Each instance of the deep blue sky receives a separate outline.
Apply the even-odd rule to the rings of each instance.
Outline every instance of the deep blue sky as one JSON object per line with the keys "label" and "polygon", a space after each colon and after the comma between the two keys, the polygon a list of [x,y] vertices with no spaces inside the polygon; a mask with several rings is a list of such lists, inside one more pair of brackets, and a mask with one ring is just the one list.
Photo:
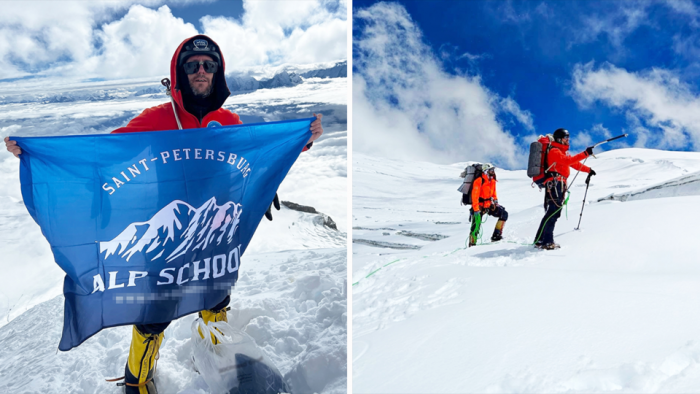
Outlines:
{"label": "deep blue sky", "polygon": [[[174,3],[170,3],[166,4],[170,9],[172,13],[175,17],[182,18],[186,23],[190,23],[195,26],[198,30],[201,30],[200,18],[207,16],[211,16],[215,17],[220,16],[233,19],[240,19],[244,11],[242,0],[216,0],[209,3],[186,4]],[[128,8],[117,13],[113,16],[112,20],[120,19],[128,12]],[[144,7],[155,9],[160,8],[163,4],[155,6],[150,6],[144,5]]]}
{"label": "deep blue sky", "polygon": [[[685,12],[664,2],[582,1],[400,1],[423,33],[425,42],[430,45],[437,56],[442,57],[445,71],[452,74],[478,74],[487,88],[503,97],[510,96],[524,109],[533,113],[535,131],[539,134],[549,133],[562,126],[573,132],[592,129],[594,124],[601,124],[614,135],[631,130],[625,110],[596,101],[590,108],[579,108],[571,94],[572,73],[575,66],[594,61],[596,68],[607,62],[630,73],[646,73],[656,68],[673,71],[696,97],[700,72],[697,59],[700,55],[696,15],[687,6]],[[512,133],[519,135],[533,134],[517,124],[509,128]],[[376,1],[356,0],[352,3],[355,9],[368,7]],[[466,57],[459,58],[465,53],[481,56],[471,61]],[[685,42],[685,50],[678,50],[677,42]],[[361,28],[355,20],[354,35]],[[593,132],[594,140],[604,137]],[[629,143],[634,143],[636,137],[632,134]],[[689,150],[691,144],[677,149]],[[635,12],[640,12],[642,16],[635,19]],[[592,26],[600,26],[598,34]],[[680,0],[680,6],[688,5]]]}
{"label": "deep blue sky", "polygon": [[238,0],[219,0],[211,3],[201,4],[180,5],[174,4],[168,4],[174,16],[181,18],[186,22],[191,23],[198,29],[202,29],[199,22],[200,18],[208,15],[213,16],[223,16],[228,18],[239,19],[243,13],[243,8],[242,1]]}

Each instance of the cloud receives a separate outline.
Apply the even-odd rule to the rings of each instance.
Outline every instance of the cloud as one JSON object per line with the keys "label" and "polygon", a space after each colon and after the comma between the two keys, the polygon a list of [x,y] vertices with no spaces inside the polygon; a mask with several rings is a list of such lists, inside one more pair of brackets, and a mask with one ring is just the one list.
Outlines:
{"label": "cloud", "polygon": [[516,145],[514,137],[505,130],[497,114],[506,112],[527,127],[532,127],[532,114],[522,110],[512,98],[501,98],[483,85],[479,76],[460,76],[448,74],[442,70],[440,61],[428,45],[423,42],[421,31],[414,23],[404,7],[395,3],[378,3],[369,8],[357,10],[353,18],[364,26],[353,41],[354,51],[354,66],[357,70],[353,76],[353,149],[359,152],[393,158],[449,163],[468,160],[491,161],[508,168],[523,167],[525,153]]}
{"label": "cloud", "polygon": [[205,34],[215,37],[225,53],[236,54],[227,58],[227,64],[231,65],[230,69],[238,67],[248,67],[257,65],[290,63],[299,64],[338,60],[347,58],[347,38],[346,3],[342,0],[335,11],[329,11],[322,1],[308,1],[260,2],[246,1],[244,5],[245,13],[241,21],[220,17],[206,17],[202,19]]}
{"label": "cloud", "polygon": [[522,110],[517,102],[510,97],[506,97],[501,99],[499,103],[501,110],[506,113],[510,114],[516,118],[522,125],[526,130],[530,131],[534,131],[533,116],[530,111],[526,110]]}
{"label": "cloud", "polygon": [[491,56],[485,55],[474,55],[467,52],[466,52],[456,58],[459,59],[457,60],[465,58],[469,61],[472,62],[472,61],[476,61],[483,58],[489,57]]}
{"label": "cloud", "polygon": [[518,9],[515,8],[512,1],[506,1],[502,2],[498,8],[499,18],[504,22],[519,25],[519,24],[528,23],[532,21],[532,17],[529,10],[525,9],[530,7],[521,7],[516,3]]}
{"label": "cloud", "polygon": [[665,4],[673,11],[679,14],[689,16],[696,20],[700,15],[700,11],[697,6],[693,1],[689,0],[666,0]]}
{"label": "cloud", "polygon": [[[102,2],[70,1],[29,2],[11,1],[3,2],[0,14],[0,67],[4,68],[3,78],[14,78],[29,75],[59,65],[64,65],[70,62],[81,63],[94,53],[97,42],[94,30],[98,24],[107,20],[113,13],[124,10],[136,2],[136,0]],[[155,5],[163,1],[144,1],[145,4]]]}
{"label": "cloud", "polygon": [[556,16],[554,12],[545,2],[541,2],[535,9],[535,12],[540,15],[546,19],[550,19]]}
{"label": "cloud", "polygon": [[[429,161],[437,153],[431,146],[427,135],[417,132],[413,119],[401,110],[392,107],[389,103],[381,101],[372,104],[367,99],[367,87],[363,76],[355,74],[353,78],[353,150],[372,156],[379,156],[410,160]],[[463,161],[468,159],[465,157],[454,161]]]}
{"label": "cloud", "polygon": [[[603,9],[591,15],[582,15],[582,24],[576,23],[568,24],[571,35],[570,46],[578,44],[585,44],[597,41],[604,37],[616,51],[611,56],[622,58],[627,55],[628,51],[624,44],[626,39],[641,27],[645,26],[655,30],[653,34],[662,36],[669,33],[669,27],[659,25],[659,19],[655,16],[664,8],[674,14],[670,17],[682,24],[687,23],[692,29],[680,32],[673,36],[673,47],[674,51],[692,61],[697,58],[699,52],[698,45],[699,40],[696,32],[700,15],[700,9],[696,3],[691,0],[666,0],[661,2],[645,0],[631,2],[602,2]],[[681,25],[674,24],[670,30],[686,30],[674,28]]]}
{"label": "cloud", "polygon": [[[244,13],[240,21],[214,16],[202,18],[200,29],[174,16],[164,0],[125,0],[104,2],[71,1],[27,2],[11,1],[3,2],[3,10],[0,14],[0,66],[3,70],[3,78],[17,78],[31,75],[96,77],[101,78],[141,77],[168,74],[171,57],[176,47],[186,38],[199,33],[210,34],[221,46],[228,64],[249,66],[309,63],[347,58],[346,0],[288,1],[269,1],[259,2],[244,0]],[[212,0],[182,0],[171,4],[210,2]],[[123,14],[122,18],[115,20],[115,15]]]}
{"label": "cloud", "polygon": [[575,133],[572,139],[570,144],[574,150],[583,150],[583,148],[590,146],[600,141],[613,137],[613,136],[609,129],[608,129],[601,124],[595,124],[590,130],[586,130],[580,131]]}
{"label": "cloud", "polygon": [[583,25],[578,27],[573,30],[573,35],[571,44],[588,43],[598,40],[600,36],[604,34],[612,46],[621,50],[623,46],[625,39],[638,28],[642,25],[649,22],[647,10],[648,2],[637,2],[628,4],[621,3],[613,9],[607,9],[603,12],[590,16],[583,17]]}
{"label": "cloud", "polygon": [[174,51],[184,38],[199,34],[193,25],[173,16],[168,6],[161,6],[157,11],[138,5],[131,7],[126,15],[119,20],[103,25],[101,30],[96,31],[95,35],[102,44],[103,50],[88,59],[83,63],[76,64],[72,63],[64,68],[55,70],[67,74],[79,75],[86,71],[94,75],[106,76],[101,70],[108,70],[107,76],[111,78],[139,77],[169,73],[170,62]]}
{"label": "cloud", "polygon": [[624,112],[632,129],[641,133],[635,137],[647,147],[662,149],[684,149],[690,144],[695,149],[700,148],[700,97],[672,71],[661,69],[653,69],[641,72],[632,72],[607,64],[596,68],[592,62],[584,65],[575,65],[572,77],[572,95],[580,106],[587,107],[598,102]]}

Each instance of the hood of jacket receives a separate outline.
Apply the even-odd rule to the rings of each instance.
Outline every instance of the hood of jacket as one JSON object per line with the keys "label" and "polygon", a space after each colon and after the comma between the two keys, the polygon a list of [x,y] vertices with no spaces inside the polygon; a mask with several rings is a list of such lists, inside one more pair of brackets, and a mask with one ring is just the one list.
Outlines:
{"label": "hood of jacket", "polygon": [[188,94],[191,90],[187,76],[182,68],[178,66],[179,58],[185,44],[194,39],[204,39],[215,45],[220,58],[220,67],[214,75],[213,84],[213,89],[211,95],[212,111],[218,110],[230,95],[230,91],[226,83],[225,76],[225,61],[218,44],[206,35],[196,35],[185,40],[178,46],[172,58],[170,67],[171,89],[171,93],[173,98],[182,111],[186,111],[183,100],[187,97],[193,97]]}
{"label": "hood of jacket", "polygon": [[562,152],[566,153],[569,149],[569,145],[562,144],[557,142],[552,142],[552,147],[560,149]]}

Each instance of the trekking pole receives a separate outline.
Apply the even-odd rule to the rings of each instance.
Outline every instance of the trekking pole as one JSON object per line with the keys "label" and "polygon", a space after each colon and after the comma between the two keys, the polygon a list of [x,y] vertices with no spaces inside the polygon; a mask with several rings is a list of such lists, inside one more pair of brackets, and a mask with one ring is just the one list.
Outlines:
{"label": "trekking pole", "polygon": [[587,196],[587,192],[589,185],[591,177],[590,172],[585,182],[587,186],[585,192],[582,207],[578,224],[575,230],[580,230],[580,225],[582,217],[583,210],[585,206],[586,196]]}
{"label": "trekking pole", "polygon": [[161,84],[166,87],[166,95],[170,96],[172,108],[173,108],[174,115],[178,125],[178,127],[181,131],[183,129],[180,120],[178,116],[174,98],[173,97],[171,91],[171,84],[169,78],[165,78],[161,80]]}
{"label": "trekking pole", "polygon": [[[591,177],[590,172],[585,182],[586,184],[586,188],[582,205],[582,208],[578,224],[575,230],[580,230],[580,223],[582,219],[582,215],[585,204],[588,189]],[[627,137],[629,134],[621,134],[623,135],[616,136],[600,142],[593,145],[593,148],[611,141]],[[578,171],[572,182],[573,183],[578,175]],[[584,164],[587,159],[584,160]]]}

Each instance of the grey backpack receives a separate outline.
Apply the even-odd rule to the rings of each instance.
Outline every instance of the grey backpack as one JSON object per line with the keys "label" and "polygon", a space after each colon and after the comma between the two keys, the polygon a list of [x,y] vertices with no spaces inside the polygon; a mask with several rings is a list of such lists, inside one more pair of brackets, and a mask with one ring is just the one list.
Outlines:
{"label": "grey backpack", "polygon": [[466,167],[464,171],[459,176],[463,178],[463,182],[458,189],[459,192],[462,193],[461,205],[472,205],[471,194],[473,181],[482,175],[482,164],[476,163]]}

